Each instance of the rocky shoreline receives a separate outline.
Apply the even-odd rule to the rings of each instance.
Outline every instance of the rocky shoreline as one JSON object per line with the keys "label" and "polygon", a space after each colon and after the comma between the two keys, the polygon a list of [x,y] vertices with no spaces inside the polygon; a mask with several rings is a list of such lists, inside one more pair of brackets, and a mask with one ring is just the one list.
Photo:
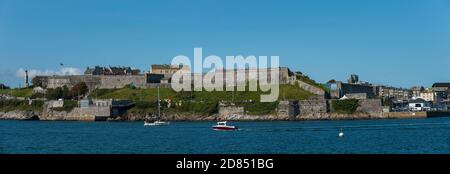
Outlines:
{"label": "rocky shoreline", "polygon": [[39,115],[41,115],[41,113],[39,113],[31,111],[10,111],[8,112],[0,112],[0,120],[39,120]]}
{"label": "rocky shoreline", "polygon": [[[294,121],[317,120],[358,120],[379,119],[400,118],[398,117],[391,117],[381,113],[379,114],[357,113],[352,114],[330,113],[317,113],[305,115],[300,115],[295,117],[272,115],[237,115],[221,116],[217,114],[208,116],[209,115],[184,114],[178,113],[173,114],[168,114],[162,115],[162,119],[169,121]],[[67,113],[55,114],[52,116],[45,114],[45,117],[42,113],[30,111],[12,111],[8,112],[0,112],[0,120],[34,120],[57,121],[96,121],[87,116],[81,116],[75,117],[71,116],[67,116]],[[145,116],[136,114],[127,114],[120,117],[104,119],[107,121],[140,121],[144,120]],[[423,118],[423,116],[419,116],[416,118]]]}

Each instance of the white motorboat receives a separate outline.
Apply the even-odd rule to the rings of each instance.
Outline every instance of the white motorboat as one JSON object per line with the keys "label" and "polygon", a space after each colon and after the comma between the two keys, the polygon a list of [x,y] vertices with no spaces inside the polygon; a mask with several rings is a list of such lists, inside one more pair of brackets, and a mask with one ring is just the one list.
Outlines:
{"label": "white motorboat", "polygon": [[223,122],[218,122],[216,123],[218,124],[213,126],[213,130],[220,131],[236,130],[239,128],[235,126],[231,126],[227,125],[227,122],[225,121]]}

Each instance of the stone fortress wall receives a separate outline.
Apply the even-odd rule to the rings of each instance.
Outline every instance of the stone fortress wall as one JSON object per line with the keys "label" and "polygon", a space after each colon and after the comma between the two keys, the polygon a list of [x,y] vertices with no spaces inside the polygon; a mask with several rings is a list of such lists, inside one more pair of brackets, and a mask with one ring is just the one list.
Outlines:
{"label": "stone fortress wall", "polygon": [[[127,85],[131,84],[136,87],[139,88],[171,87],[170,83],[149,83],[148,79],[147,74],[141,74],[139,75],[83,75],[61,76],[47,76],[46,83],[47,88],[54,88],[66,86],[70,88],[76,84],[81,82],[85,82],[89,89],[92,90],[97,88],[102,89],[108,89],[121,88]],[[280,68],[280,84],[290,84],[295,78],[288,68]],[[250,77],[246,74],[246,81],[255,80],[254,77]],[[270,69],[266,70],[270,72]],[[307,90],[311,88],[310,86]]]}
{"label": "stone fortress wall", "polygon": [[94,88],[106,89],[121,88],[127,85],[132,84],[139,88],[143,88],[147,87],[146,79],[145,75],[79,75],[75,76],[48,76],[47,88],[54,88],[66,86],[70,88],[76,84],[81,82],[85,82],[89,89],[96,89]]}

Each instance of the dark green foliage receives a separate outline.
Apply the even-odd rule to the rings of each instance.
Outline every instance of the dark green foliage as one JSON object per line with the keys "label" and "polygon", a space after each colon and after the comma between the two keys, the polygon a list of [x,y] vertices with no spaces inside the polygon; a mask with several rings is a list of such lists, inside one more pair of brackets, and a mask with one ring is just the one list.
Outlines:
{"label": "dark green foliage", "polygon": [[62,89],[62,94],[61,98],[68,99],[66,98],[70,98],[69,93],[69,89],[65,84]]}
{"label": "dark green foliage", "polygon": [[29,111],[38,111],[38,112],[42,111],[44,101],[39,101],[35,100],[29,105],[28,100],[4,100],[0,101],[0,111],[5,112],[16,110]]}
{"label": "dark green foliage", "polygon": [[34,99],[39,98],[43,98],[46,96],[44,94],[40,93],[33,93],[31,97],[29,98]]}
{"label": "dark green foliage", "polygon": [[359,105],[359,100],[355,99],[347,99],[343,100],[333,100],[332,102],[332,106],[335,112],[339,113],[343,113],[350,114],[355,113]]}
{"label": "dark green foliage", "polygon": [[177,92],[175,95],[176,98],[180,100],[190,100],[194,99],[195,95],[196,94],[192,91],[180,91],[182,92]]}
{"label": "dark green foliage", "polygon": [[60,99],[64,97],[63,95],[64,91],[63,93],[63,89],[64,88],[58,87],[54,89],[47,89],[47,91],[46,98],[50,100],[56,100]]}
{"label": "dark green foliage", "polygon": [[67,96],[69,98],[78,98],[85,95],[86,94],[87,94],[89,90],[87,85],[85,84],[87,83],[81,82],[76,84],[75,84],[70,91]]}
{"label": "dark green foliage", "polygon": [[42,78],[38,77],[33,77],[32,79],[32,83],[34,87],[43,87],[43,85]]}
{"label": "dark green foliage", "polygon": [[383,106],[393,106],[393,102],[392,99],[388,98],[383,98],[382,101]]}
{"label": "dark green foliage", "polygon": [[135,85],[131,84],[127,84],[129,85],[125,85],[124,88],[132,89],[136,89]]}
{"label": "dark green foliage", "polygon": [[85,95],[89,90],[87,86],[84,82],[80,82],[82,83],[78,83],[75,85],[69,90],[68,86],[58,87],[54,89],[47,89],[46,97],[50,100],[67,99],[76,99],[80,97]]}
{"label": "dark green foliage", "polygon": [[149,101],[136,101],[135,103],[135,107],[141,109],[153,108],[157,109],[158,104],[157,102]]}
{"label": "dark green foliage", "polygon": [[1,83],[0,84],[0,89],[10,89],[10,87],[5,85]]}
{"label": "dark green foliage", "polygon": [[244,107],[244,110],[246,114],[255,115],[274,114],[278,105],[278,102],[243,102],[241,103],[236,103],[237,106],[241,106]]}
{"label": "dark green foliage", "polygon": [[187,101],[182,103],[181,106],[176,106],[175,109],[180,112],[184,112],[197,113],[204,115],[211,115],[218,112],[218,103],[214,102],[191,102]]}

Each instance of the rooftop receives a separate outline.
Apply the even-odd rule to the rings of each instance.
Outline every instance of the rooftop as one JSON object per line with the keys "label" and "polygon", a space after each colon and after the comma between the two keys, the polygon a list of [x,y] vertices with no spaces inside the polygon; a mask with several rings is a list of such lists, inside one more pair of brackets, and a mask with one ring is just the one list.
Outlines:
{"label": "rooftop", "polygon": [[445,87],[450,88],[450,83],[434,83],[432,87]]}

